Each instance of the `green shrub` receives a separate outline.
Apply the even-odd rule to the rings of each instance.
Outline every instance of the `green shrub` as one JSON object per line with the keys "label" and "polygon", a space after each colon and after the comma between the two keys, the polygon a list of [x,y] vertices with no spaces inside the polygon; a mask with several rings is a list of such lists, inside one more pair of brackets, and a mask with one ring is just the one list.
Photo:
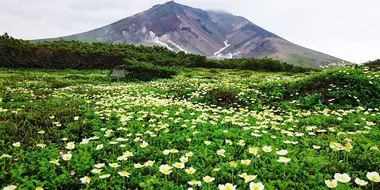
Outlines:
{"label": "green shrub", "polygon": [[213,89],[207,92],[206,99],[208,101],[214,104],[224,106],[233,104],[237,102],[237,97],[239,92],[236,90],[223,87],[221,87],[219,88]]}
{"label": "green shrub", "polygon": [[170,78],[174,75],[177,74],[177,69],[173,67],[163,66],[159,66],[146,62],[140,62],[135,60],[125,59],[125,63],[124,64],[121,68],[127,71],[126,79],[131,80],[135,80],[148,81],[153,79],[162,78]]}
{"label": "green shrub", "polygon": [[[337,106],[350,107],[355,106],[376,107],[380,107],[380,84],[378,79],[372,80],[362,71],[364,70],[356,69],[344,70],[334,69],[336,70],[331,70],[321,73],[315,74],[301,80],[289,82],[276,82],[268,83],[261,87],[261,90],[266,94],[270,96],[277,96],[277,99],[289,100],[293,100],[299,97],[307,97],[312,98],[308,100],[308,98],[302,100],[301,102],[304,102],[306,107],[314,105],[320,97],[323,104],[331,106]],[[272,99],[268,99],[267,102],[276,101]]]}
{"label": "green shrub", "polygon": [[363,66],[368,67],[372,70],[379,71],[380,69],[380,59],[378,59],[376,60],[367,62],[363,64]]}
{"label": "green shrub", "polygon": [[76,41],[67,41],[61,40],[50,42],[41,42],[35,43],[13,38],[3,34],[0,38],[0,67],[13,68],[34,68],[63,69],[67,68],[74,69],[111,69],[124,64],[123,58],[144,62],[159,66],[172,66],[193,67],[247,70],[289,72],[306,72],[310,70],[298,66],[290,65],[284,62],[268,58],[261,59],[257,58],[227,59],[220,60],[208,59],[204,56],[192,54],[187,54],[183,52],[178,53],[171,51],[164,47],[153,47],[130,45],[115,44],[95,43],[88,43]]}

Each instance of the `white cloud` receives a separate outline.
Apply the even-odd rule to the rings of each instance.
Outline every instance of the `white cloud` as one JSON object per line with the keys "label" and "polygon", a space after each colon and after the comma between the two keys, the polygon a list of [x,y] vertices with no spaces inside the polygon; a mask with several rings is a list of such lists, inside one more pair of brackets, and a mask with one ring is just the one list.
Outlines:
{"label": "white cloud", "polygon": [[[380,47],[380,25],[378,25],[380,1],[376,0],[320,0],[316,1],[294,0],[215,0],[177,0],[176,2],[198,8],[223,10],[246,17],[254,23],[294,43],[354,62],[361,62],[373,59],[380,58],[378,51]],[[156,4],[165,3],[165,0],[48,0],[0,0],[0,33],[8,32],[11,36],[27,39],[32,39],[63,36],[86,31],[100,27],[148,9]]]}

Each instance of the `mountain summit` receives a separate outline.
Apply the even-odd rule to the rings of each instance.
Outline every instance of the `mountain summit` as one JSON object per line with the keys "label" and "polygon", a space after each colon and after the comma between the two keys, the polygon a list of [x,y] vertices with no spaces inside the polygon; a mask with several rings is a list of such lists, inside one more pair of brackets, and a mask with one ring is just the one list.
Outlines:
{"label": "mountain summit", "polygon": [[[292,64],[310,67],[315,67],[341,61],[340,59],[315,51],[296,45],[254,24],[245,18],[222,11],[206,11],[179,4],[173,1],[164,4],[156,5],[146,11],[139,13],[106,26],[86,32],[61,38],[66,40],[76,40],[90,42],[154,45],[164,46],[174,51],[181,51],[203,55],[216,58],[269,57],[286,61]],[[44,39],[43,41],[49,41],[60,39],[60,38]]]}

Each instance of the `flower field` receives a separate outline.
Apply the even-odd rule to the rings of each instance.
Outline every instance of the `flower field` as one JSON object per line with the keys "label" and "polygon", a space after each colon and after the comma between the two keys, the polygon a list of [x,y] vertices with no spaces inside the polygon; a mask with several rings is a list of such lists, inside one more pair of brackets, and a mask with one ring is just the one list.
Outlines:
{"label": "flower field", "polygon": [[345,68],[312,73],[297,74],[208,69],[185,69],[172,79],[164,79],[148,82],[127,82],[115,81],[107,76],[110,71],[100,70],[81,71],[77,70],[30,70],[12,69],[0,70],[0,189],[199,189],[255,189],[380,189],[380,127],[379,95],[380,83],[379,72],[361,68]]}

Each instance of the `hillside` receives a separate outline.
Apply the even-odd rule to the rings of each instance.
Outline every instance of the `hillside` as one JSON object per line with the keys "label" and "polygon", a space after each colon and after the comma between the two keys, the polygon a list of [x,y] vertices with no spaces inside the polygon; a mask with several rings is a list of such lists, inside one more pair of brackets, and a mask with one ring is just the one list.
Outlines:
{"label": "hillside", "polygon": [[71,40],[76,40],[88,42],[98,42],[111,43],[153,45],[163,46],[174,51],[181,51],[198,54],[214,58],[235,58],[252,57],[259,58],[268,57],[288,62],[292,64],[308,67],[315,67],[341,61],[343,60],[325,54],[302,47],[292,43],[254,24],[245,18],[228,13],[219,11],[207,11],[193,8],[170,1],[164,4],[155,6],[150,9],[106,26],[86,32],[69,36],[38,40],[36,41],[52,41],[60,39]]}

